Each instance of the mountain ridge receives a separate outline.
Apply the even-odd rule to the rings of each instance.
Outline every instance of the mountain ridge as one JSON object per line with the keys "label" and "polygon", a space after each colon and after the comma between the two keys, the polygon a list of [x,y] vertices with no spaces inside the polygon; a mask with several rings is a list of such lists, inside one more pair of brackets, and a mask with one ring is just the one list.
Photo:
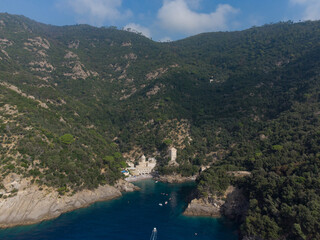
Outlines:
{"label": "mountain ridge", "polygon": [[[183,176],[195,175],[204,167],[211,167],[202,172],[197,181],[199,196],[222,193],[230,184],[242,187],[250,204],[245,221],[241,229],[242,235],[266,239],[314,239],[318,237],[315,223],[309,228],[303,222],[320,220],[316,211],[319,200],[313,193],[319,192],[316,179],[319,173],[310,166],[318,166],[318,112],[319,72],[320,34],[319,21],[297,23],[285,22],[233,32],[205,33],[169,43],[158,43],[138,34],[111,28],[97,28],[85,25],[59,27],[38,23],[24,17],[0,13],[0,84],[1,180],[13,173],[32,179],[35,184],[52,187],[67,195],[85,189],[96,189],[99,185],[114,184],[121,176],[120,169],[125,166],[126,157],[136,161],[142,154],[157,157],[159,174],[179,174]],[[178,167],[168,167],[167,149],[172,146],[178,148]],[[272,185],[287,192],[309,196],[308,200],[288,198],[265,183],[270,180]],[[228,176],[227,171],[251,171],[251,176],[239,179]],[[2,197],[14,194],[3,186]],[[258,189],[261,185],[269,190],[267,195]],[[300,185],[295,190],[289,189],[292,185]],[[298,211],[305,211],[303,217]]]}

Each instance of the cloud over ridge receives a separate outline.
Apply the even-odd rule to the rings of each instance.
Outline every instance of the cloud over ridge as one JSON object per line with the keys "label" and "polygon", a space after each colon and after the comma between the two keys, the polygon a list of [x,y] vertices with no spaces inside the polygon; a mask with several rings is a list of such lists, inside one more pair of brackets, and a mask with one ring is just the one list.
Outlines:
{"label": "cloud over ridge", "polygon": [[67,0],[66,2],[68,7],[72,9],[76,14],[82,18],[84,18],[89,21],[93,24],[98,25],[103,25],[104,21],[108,21],[112,23],[121,20],[125,19],[131,16],[132,12],[129,10],[121,10],[122,0]]}
{"label": "cloud over ridge", "polygon": [[151,33],[149,29],[138,24],[134,23],[130,23],[126,25],[123,29],[127,31],[138,33],[140,33],[146,37],[151,38]]}
{"label": "cloud over ridge", "polygon": [[290,0],[291,3],[297,5],[304,7],[304,10],[302,18],[304,18],[301,20],[319,20],[320,18],[320,0]]}
{"label": "cloud over ridge", "polygon": [[186,34],[196,34],[202,32],[208,31],[227,30],[229,22],[229,17],[234,15],[240,11],[234,8],[228,4],[219,4],[214,12],[208,13],[199,13],[191,10],[185,0],[165,0],[163,5],[158,12],[158,19],[161,27],[170,31],[175,32]]}

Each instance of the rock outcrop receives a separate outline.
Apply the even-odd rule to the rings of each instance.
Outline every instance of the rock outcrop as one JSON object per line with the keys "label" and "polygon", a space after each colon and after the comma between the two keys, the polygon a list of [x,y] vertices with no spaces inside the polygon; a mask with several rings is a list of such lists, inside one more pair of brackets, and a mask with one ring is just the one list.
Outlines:
{"label": "rock outcrop", "polygon": [[225,203],[221,206],[221,211],[222,215],[230,219],[240,221],[244,220],[244,218],[249,206],[249,204],[243,193],[242,189],[232,187],[232,191],[229,192],[226,198],[226,199]]}
{"label": "rock outcrop", "polygon": [[189,204],[187,208],[184,213],[184,215],[191,216],[204,216],[219,217],[223,216],[227,217],[231,219],[238,220],[243,217],[248,208],[248,204],[241,190],[230,185],[224,194],[225,195],[219,196],[213,195],[205,198],[193,199]]}
{"label": "rock outcrop", "polygon": [[219,217],[221,216],[220,209],[224,202],[225,201],[219,200],[215,200],[208,198],[202,198],[198,199],[193,199],[189,205],[188,206],[184,213],[184,215],[189,216],[204,216]]}
{"label": "rock outcrop", "polygon": [[61,196],[58,192],[51,188],[46,187],[42,189],[38,186],[30,183],[29,179],[21,179],[16,176],[11,176],[12,182],[7,184],[6,188],[10,187],[16,190],[11,195],[0,200],[0,227],[4,228],[19,225],[25,225],[32,224],[57,217],[63,213],[87,206],[95,202],[107,200],[122,196],[121,191],[125,191],[127,192],[137,190],[137,189],[133,184],[123,181],[118,182],[115,187],[108,185],[100,186],[94,190],[83,190],[74,194],[66,195]]}
{"label": "rock outcrop", "polygon": [[130,192],[140,190],[140,188],[129,182],[122,179],[118,181],[115,185],[116,188],[122,192]]}

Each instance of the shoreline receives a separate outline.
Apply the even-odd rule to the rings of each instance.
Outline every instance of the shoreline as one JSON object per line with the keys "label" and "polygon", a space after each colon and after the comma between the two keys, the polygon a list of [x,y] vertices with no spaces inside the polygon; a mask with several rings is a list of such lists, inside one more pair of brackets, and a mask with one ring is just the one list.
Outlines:
{"label": "shoreline", "polygon": [[181,183],[194,180],[189,178],[181,178],[176,175],[169,177],[174,179],[174,181],[168,181],[168,175],[164,176],[154,176],[150,174],[131,177],[129,177],[124,180],[119,180],[114,186],[104,185],[92,190],[85,189],[70,196],[65,195],[61,195],[55,190],[50,188],[46,188],[43,190],[39,190],[39,186],[32,184],[28,181],[21,181],[21,187],[16,196],[4,199],[0,199],[0,229],[10,228],[20,226],[33,225],[45,221],[54,219],[65,213],[73,211],[81,208],[85,208],[97,202],[108,201],[122,196],[122,193],[139,190],[139,187],[135,186],[133,182],[151,179],[166,183]]}
{"label": "shoreline", "polygon": [[41,191],[37,185],[30,185],[17,193],[17,195],[12,197],[0,200],[0,228],[2,229],[20,226],[30,225],[39,223],[43,221],[54,219],[65,213],[73,211],[77,209],[88,207],[94,203],[111,200],[122,196],[122,192],[130,192],[138,190],[139,188],[128,182],[124,181],[120,181],[114,186],[107,185],[99,186],[97,189],[91,190],[86,189],[76,193],[71,196],[61,195],[55,190],[48,188]]}
{"label": "shoreline", "polygon": [[44,217],[41,219],[30,221],[26,221],[19,223],[6,224],[2,224],[0,225],[0,229],[5,229],[9,228],[20,227],[25,226],[38,224],[42,222],[51,220],[55,219],[59,217],[63,214],[71,212],[79,209],[86,208],[97,202],[102,202],[112,200],[121,197],[122,195],[117,196],[115,195],[116,196],[111,196],[106,198],[97,200],[95,201],[79,207],[75,207],[62,212],[59,215],[55,216],[50,216]]}
{"label": "shoreline", "polygon": [[245,197],[242,190],[234,186],[230,185],[225,191],[222,196],[214,195],[192,199],[183,213],[184,216],[193,216],[218,218],[225,217],[231,220],[243,220],[249,206],[249,203]]}
{"label": "shoreline", "polygon": [[[127,194],[123,194],[123,198],[118,198],[110,201],[92,205],[88,209],[67,213],[56,219],[26,227],[9,228],[8,230],[3,230],[0,235],[0,239],[11,236],[12,240],[18,238],[20,233],[23,239],[27,240],[32,238],[35,229],[39,232],[40,238],[46,238],[49,229],[53,233],[52,238],[56,239],[63,238],[65,234],[61,230],[65,231],[71,236],[79,237],[83,236],[88,239],[93,238],[96,236],[101,236],[105,238],[115,238],[119,237],[119,233],[123,232],[123,226],[128,223],[128,219],[138,219],[138,221],[131,221],[134,227],[125,230],[129,235],[135,232],[137,227],[144,225],[147,226],[143,230],[149,238],[153,227],[161,230],[162,234],[169,235],[172,231],[171,225],[177,226],[180,230],[174,233],[179,233],[179,236],[183,238],[180,234],[184,234],[187,226],[191,233],[185,234],[193,238],[195,232],[201,232],[202,228],[202,224],[196,226],[198,220],[187,220],[181,214],[186,202],[185,196],[192,192],[189,183],[185,184],[169,184],[155,183],[152,179],[135,183],[141,187],[141,191]],[[199,221],[203,222],[205,227],[211,228],[207,220],[199,217]],[[152,220],[151,227],[148,219],[151,215]],[[162,220],[168,218],[170,222]],[[168,201],[167,206],[164,201]],[[171,215],[173,210],[174,216]],[[163,206],[159,206],[161,202]],[[27,230],[31,227],[31,231]],[[169,200],[170,196],[173,199]],[[143,237],[143,234],[138,235]]]}
{"label": "shoreline", "polygon": [[141,180],[154,179],[154,177],[150,174],[145,174],[147,175],[132,176],[125,178],[126,181],[130,183],[133,182],[139,181]]}
{"label": "shoreline", "polygon": [[184,177],[179,174],[174,174],[172,175],[163,175],[159,176],[159,175],[155,177],[155,180],[157,180],[161,182],[168,183],[182,183],[186,182],[195,181],[197,177],[197,175],[186,177]]}
{"label": "shoreline", "polygon": [[191,176],[187,177],[184,177],[178,174],[168,175],[162,175],[148,174],[144,174],[146,175],[132,176],[125,178],[125,181],[130,182],[134,182],[142,180],[153,179],[153,180],[165,183],[182,183],[191,181],[195,181],[198,175]]}

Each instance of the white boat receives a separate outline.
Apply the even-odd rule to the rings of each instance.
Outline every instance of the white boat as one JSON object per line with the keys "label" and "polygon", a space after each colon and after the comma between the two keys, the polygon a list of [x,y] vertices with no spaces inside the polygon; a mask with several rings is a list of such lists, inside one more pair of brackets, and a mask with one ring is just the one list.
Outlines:
{"label": "white boat", "polygon": [[154,228],[151,235],[150,240],[156,240],[157,238],[157,230],[158,229]]}
{"label": "white boat", "polygon": [[159,206],[163,206],[163,204],[161,203],[159,203]]}

